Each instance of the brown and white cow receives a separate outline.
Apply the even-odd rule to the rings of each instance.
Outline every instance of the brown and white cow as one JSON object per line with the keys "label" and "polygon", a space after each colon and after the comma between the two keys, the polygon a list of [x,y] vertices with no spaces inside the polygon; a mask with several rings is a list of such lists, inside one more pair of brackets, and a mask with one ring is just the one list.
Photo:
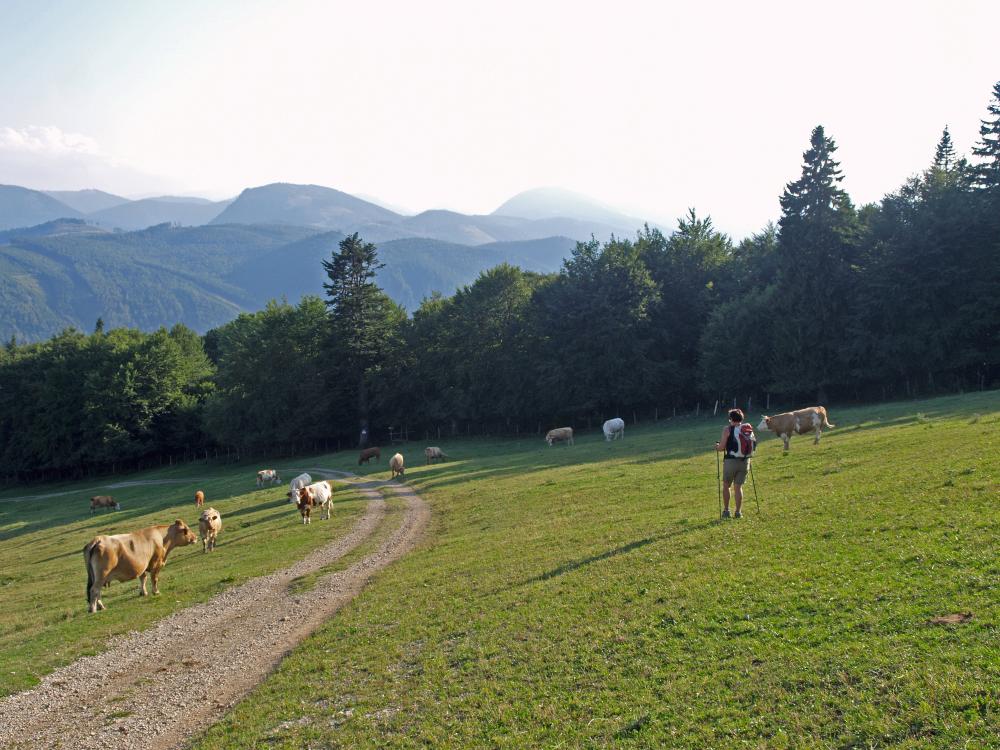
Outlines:
{"label": "brown and white cow", "polygon": [[209,507],[202,512],[199,519],[199,531],[203,544],[203,552],[211,551],[215,549],[218,534],[222,531],[222,527],[221,514],[213,508]]}
{"label": "brown and white cow", "polygon": [[566,442],[570,445],[574,445],[573,434],[573,429],[570,427],[563,427],[561,428],[554,428],[547,433],[545,439],[547,444],[550,446],[557,442]]}
{"label": "brown and white cow", "polygon": [[819,444],[822,427],[831,428],[836,426],[829,423],[826,409],[822,406],[815,406],[771,416],[764,416],[757,428],[759,432],[770,430],[781,437],[783,441],[784,450],[789,450],[789,442],[792,434],[805,434],[811,432],[815,434],[814,444]]}
{"label": "brown and white cow", "polygon": [[120,504],[110,496],[94,496],[90,498],[90,509],[92,514],[97,508],[107,508],[116,510],[120,510]]}
{"label": "brown and white cow", "polygon": [[195,497],[196,507],[203,507],[205,498],[204,492],[200,490],[196,490]]}
{"label": "brown and white cow", "polygon": [[333,486],[330,481],[321,481],[301,488],[298,492],[297,506],[302,517],[303,524],[311,524],[311,512],[314,507],[322,508],[325,513],[322,520],[327,520],[331,517]]}
{"label": "brown and white cow", "polygon": [[130,533],[97,536],[82,549],[88,576],[86,592],[89,612],[106,609],[100,597],[102,587],[112,580],[124,581],[140,578],[139,596],[146,596],[146,574],[150,574],[154,595],[159,593],[158,585],[159,573],[164,566],[169,552],[175,547],[181,547],[197,542],[197,537],[181,519],[176,519],[172,524],[152,526]]}
{"label": "brown and white cow", "polygon": [[447,460],[449,457],[444,453],[440,447],[426,447],[425,450],[426,463],[429,464],[434,460]]}
{"label": "brown and white cow", "polygon": [[281,481],[277,470],[271,469],[265,469],[257,472],[257,487],[260,488],[266,483],[277,484]]}
{"label": "brown and white cow", "polygon": [[380,462],[380,458],[381,452],[379,447],[371,447],[362,450],[359,455],[358,463],[359,467],[360,465],[369,463],[372,458],[375,458],[376,462]]}
{"label": "brown and white cow", "polygon": [[395,479],[397,475],[402,478],[405,470],[404,463],[404,459],[401,453],[396,453],[391,458],[389,462],[391,473],[391,479]]}

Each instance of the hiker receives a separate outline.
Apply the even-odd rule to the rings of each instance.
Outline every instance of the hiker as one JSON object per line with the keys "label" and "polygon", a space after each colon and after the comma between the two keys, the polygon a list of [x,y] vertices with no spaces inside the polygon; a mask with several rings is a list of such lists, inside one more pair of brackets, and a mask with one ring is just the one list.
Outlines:
{"label": "hiker", "polygon": [[716,451],[725,453],[722,477],[724,507],[722,518],[730,518],[730,486],[734,484],[735,504],[734,518],[742,518],[741,508],[743,499],[743,485],[747,478],[751,457],[756,446],[756,439],[751,425],[744,423],[744,413],[738,407],[729,411],[729,424],[723,430],[720,441],[715,444]]}

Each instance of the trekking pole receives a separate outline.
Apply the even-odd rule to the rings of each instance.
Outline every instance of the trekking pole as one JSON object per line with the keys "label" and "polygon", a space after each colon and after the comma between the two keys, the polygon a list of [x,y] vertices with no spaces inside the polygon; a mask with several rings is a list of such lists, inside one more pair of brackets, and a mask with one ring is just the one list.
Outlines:
{"label": "trekking pole", "polygon": [[758,496],[755,480],[752,469],[752,462],[748,458],[749,466],[749,471],[752,482],[752,485],[754,490],[755,502],[757,509],[758,515],[762,516]]}
{"label": "trekking pole", "polygon": [[719,453],[720,452],[716,451],[717,465],[717,485],[719,505],[719,519],[722,520],[722,498],[721,483],[720,460]]}

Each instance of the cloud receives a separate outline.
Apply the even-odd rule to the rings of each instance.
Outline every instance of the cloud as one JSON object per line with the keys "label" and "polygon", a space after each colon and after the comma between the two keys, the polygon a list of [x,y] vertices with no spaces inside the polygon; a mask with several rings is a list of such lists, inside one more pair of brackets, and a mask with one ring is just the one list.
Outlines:
{"label": "cloud", "polygon": [[21,128],[0,125],[0,176],[3,182],[41,190],[71,190],[94,188],[127,195],[160,190],[171,191],[177,187],[172,181],[145,173],[105,152],[94,138],[84,134],[67,132],[54,125],[31,125]]}

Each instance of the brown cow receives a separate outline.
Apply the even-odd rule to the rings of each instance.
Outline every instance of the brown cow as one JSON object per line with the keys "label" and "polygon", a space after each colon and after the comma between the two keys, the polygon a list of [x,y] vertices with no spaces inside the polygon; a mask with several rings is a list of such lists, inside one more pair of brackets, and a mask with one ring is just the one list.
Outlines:
{"label": "brown cow", "polygon": [[97,536],[83,548],[88,577],[87,596],[89,612],[106,609],[100,597],[102,587],[111,580],[126,581],[138,577],[140,581],[139,596],[146,596],[146,574],[150,575],[154,594],[158,594],[158,577],[170,551],[175,547],[185,546],[197,542],[197,537],[181,519],[176,519],[173,524],[152,526],[131,533]]}
{"label": "brown cow", "polygon": [[211,551],[215,549],[218,534],[222,531],[221,513],[210,507],[201,513],[199,520],[199,533],[202,539],[203,545],[203,552]]}
{"label": "brown cow", "polygon": [[203,507],[205,498],[204,491],[198,490],[195,494],[196,507]]}
{"label": "brown cow", "polygon": [[367,464],[374,457],[377,463],[380,462],[380,457],[381,453],[379,447],[371,447],[363,450],[360,453],[358,461],[358,465]]}
{"label": "brown cow", "polygon": [[120,504],[110,496],[93,496],[90,500],[90,508],[92,513],[98,508],[112,508],[115,510],[120,510]]}
{"label": "brown cow", "polygon": [[389,461],[391,472],[391,479],[393,479],[397,476],[402,477],[405,471],[404,464],[404,457],[399,453],[395,453]]}
{"label": "brown cow", "polygon": [[783,441],[784,450],[789,450],[790,437],[794,434],[805,434],[809,432],[815,432],[814,444],[819,444],[822,427],[832,428],[836,427],[828,422],[826,409],[821,406],[816,406],[771,416],[764,416],[757,428],[759,432],[770,430],[781,437]]}
{"label": "brown cow", "polygon": [[551,446],[556,442],[565,442],[569,445],[574,445],[573,434],[573,429],[570,427],[563,427],[561,428],[555,428],[547,432],[545,439],[548,445]]}

